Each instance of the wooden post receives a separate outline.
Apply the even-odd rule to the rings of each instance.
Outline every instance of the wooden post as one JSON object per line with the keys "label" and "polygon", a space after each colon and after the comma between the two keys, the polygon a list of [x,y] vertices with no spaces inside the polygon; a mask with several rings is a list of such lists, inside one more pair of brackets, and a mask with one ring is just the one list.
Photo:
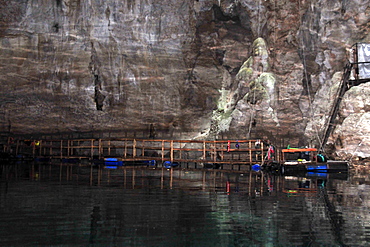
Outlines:
{"label": "wooden post", "polygon": [[102,171],[100,166],[99,165],[98,172],[98,186],[100,186],[101,176]]}
{"label": "wooden post", "polygon": [[111,154],[111,142],[112,141],[108,140],[108,156],[112,155]]}
{"label": "wooden post", "polygon": [[63,140],[61,140],[60,143],[60,159],[63,159]]}
{"label": "wooden post", "polygon": [[202,173],[202,190],[205,190],[206,184],[206,173],[204,170]]}
{"label": "wooden post", "polygon": [[34,159],[35,157],[35,153],[36,145],[35,141],[31,142],[34,143],[30,145],[32,145],[32,153]]}
{"label": "wooden post", "polygon": [[162,165],[161,176],[161,189],[163,189],[164,177],[164,168]]}
{"label": "wooden post", "polygon": [[7,142],[6,149],[8,149],[3,151],[7,152],[11,152],[11,148],[12,142],[15,140],[11,137],[9,137],[7,138]]}
{"label": "wooden post", "polygon": [[99,160],[102,158],[103,154],[102,140],[100,138],[99,140],[99,145],[98,143],[99,147],[99,152],[98,150],[99,154]]}
{"label": "wooden post", "polygon": [[170,189],[172,189],[173,185],[173,167],[171,167],[170,170]]}
{"label": "wooden post", "polygon": [[180,141],[179,146],[180,147],[179,154],[179,159],[182,159],[182,144]]}
{"label": "wooden post", "polygon": [[145,149],[144,148],[145,144],[145,140],[142,140],[142,155],[140,155],[144,157],[145,155],[144,156]]}
{"label": "wooden post", "polygon": [[249,141],[249,158],[250,166],[252,163],[252,145],[250,139]]}
{"label": "wooden post", "polygon": [[39,156],[42,156],[42,142],[40,139],[39,144],[39,152],[38,150]]}
{"label": "wooden post", "polygon": [[136,139],[134,139],[133,142],[133,158],[137,157],[136,156]]}
{"label": "wooden post", "polygon": [[62,181],[62,163],[60,163],[60,173],[59,180]]}
{"label": "wooden post", "polygon": [[125,138],[124,145],[124,158],[127,158],[127,141]]}
{"label": "wooden post", "polygon": [[255,158],[257,162],[258,160],[258,152],[255,150],[257,150],[256,147],[256,143],[254,147],[255,153]]}
{"label": "wooden post", "polygon": [[173,140],[171,140],[170,145],[170,159],[172,163],[173,161],[173,150],[174,152],[173,147]]}
{"label": "wooden post", "polygon": [[224,159],[224,154],[223,143],[220,145],[222,145],[221,148],[221,161],[225,160]]}
{"label": "wooden post", "polygon": [[124,174],[123,173],[124,177],[124,188],[126,188],[127,180],[127,169],[125,166],[123,170]]}
{"label": "wooden post", "polygon": [[[18,155],[19,149],[19,141],[17,138],[16,145],[16,155]],[[5,151],[5,150],[4,149],[4,151]]]}
{"label": "wooden post", "polygon": [[69,159],[70,155],[70,140],[67,140],[67,156]]}
{"label": "wooden post", "polygon": [[262,163],[261,164],[265,163],[264,162],[264,151],[263,153],[264,149],[264,145],[262,141],[261,142],[261,161]]}
{"label": "wooden post", "polygon": [[91,159],[93,159],[94,149],[94,139],[91,139]]}
{"label": "wooden post", "polygon": [[249,177],[248,192],[250,196],[251,194],[252,189],[251,191],[252,185],[252,172],[249,173]]}
{"label": "wooden post", "polygon": [[90,186],[92,186],[93,178],[93,165],[90,165]]}
{"label": "wooden post", "polygon": [[261,196],[263,194],[264,184],[264,176],[261,176],[260,183],[260,190]]}
{"label": "wooden post", "polygon": [[164,140],[162,140],[162,147],[161,151],[162,149],[161,155],[162,163],[164,159]]}
{"label": "wooden post", "polygon": [[205,162],[206,158],[206,143],[207,142],[203,141],[203,159]]}
{"label": "wooden post", "polygon": [[70,167],[69,163],[66,167],[66,180],[69,181],[70,179]]}
{"label": "wooden post", "polygon": [[133,168],[132,173],[132,187],[134,190],[135,184],[135,168]]}
{"label": "wooden post", "polygon": [[216,141],[213,141],[213,146],[214,144],[213,149],[214,147],[213,155],[214,157],[213,158],[215,164],[217,160],[217,149],[216,144],[217,146]]}

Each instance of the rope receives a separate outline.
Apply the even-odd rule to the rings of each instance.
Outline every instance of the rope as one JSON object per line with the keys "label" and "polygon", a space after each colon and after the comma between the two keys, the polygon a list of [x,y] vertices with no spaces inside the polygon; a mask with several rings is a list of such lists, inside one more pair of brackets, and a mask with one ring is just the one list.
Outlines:
{"label": "rope", "polygon": [[[309,104],[309,111],[310,121],[313,122],[314,116],[314,112],[312,103],[311,92],[309,87],[307,71],[307,66],[305,52],[305,47],[303,42],[303,38],[301,39],[302,45],[302,54],[304,70],[305,80],[307,92]],[[322,141],[319,135],[319,132],[317,128],[317,125],[315,125],[315,131],[316,137],[321,147],[321,143]]]}
{"label": "rope", "polygon": [[259,0],[258,3],[258,20],[257,33],[259,38],[261,34],[261,30],[259,29],[261,29],[260,24],[261,23],[260,19],[261,9],[260,11],[261,5],[261,0]]}
{"label": "rope", "polygon": [[[253,104],[248,103],[252,109],[251,114],[249,125],[248,134],[248,138],[250,138],[251,131],[254,117],[256,116],[254,116],[255,112],[255,109]],[[253,102],[255,102],[255,91],[253,91]]]}
{"label": "rope", "polygon": [[[309,103],[309,113],[310,121],[313,122],[314,116],[314,111],[312,103],[311,92],[309,86],[308,80],[307,67],[305,51],[305,47],[303,39],[303,36],[301,39],[302,57],[304,69],[305,80],[307,92]],[[317,125],[314,125],[315,133],[315,135],[320,146],[321,148],[323,145],[323,141],[320,137],[319,132]],[[298,7],[299,13],[301,8],[300,4],[300,1],[298,1]]]}

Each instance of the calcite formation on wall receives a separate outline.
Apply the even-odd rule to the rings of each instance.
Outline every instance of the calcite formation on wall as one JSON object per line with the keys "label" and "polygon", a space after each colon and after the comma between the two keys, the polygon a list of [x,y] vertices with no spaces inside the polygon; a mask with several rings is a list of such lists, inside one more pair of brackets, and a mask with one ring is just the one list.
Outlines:
{"label": "calcite formation on wall", "polygon": [[[317,144],[334,97],[328,92],[337,84],[347,59],[347,51],[355,42],[369,42],[369,0],[348,1],[308,0],[293,1],[233,0],[90,0],[86,1],[74,0],[45,1],[41,0],[0,0],[1,25],[0,40],[0,79],[2,87],[0,94],[0,125],[4,131],[15,133],[41,133],[128,130],[149,130],[150,125],[163,134],[176,133],[182,138],[270,138],[280,146]],[[343,141],[348,136],[356,136],[356,132],[343,131],[343,126],[354,116],[341,114],[336,132],[328,140],[337,146],[339,135],[342,142],[337,148],[341,153],[352,152],[354,143]],[[365,99],[348,95],[347,108],[351,102],[360,102]],[[368,111],[365,107],[353,113],[366,115]],[[361,151],[361,156],[369,156],[370,152]],[[365,118],[358,115],[359,122]]]}

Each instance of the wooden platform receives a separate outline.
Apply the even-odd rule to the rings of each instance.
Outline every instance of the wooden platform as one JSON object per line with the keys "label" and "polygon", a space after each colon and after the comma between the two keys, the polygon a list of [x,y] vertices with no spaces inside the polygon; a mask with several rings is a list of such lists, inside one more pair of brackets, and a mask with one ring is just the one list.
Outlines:
{"label": "wooden platform", "polygon": [[120,161],[147,161],[154,160],[158,163],[167,161],[183,163],[190,162],[208,164],[206,163],[219,164],[241,164],[250,165],[263,163],[269,146],[268,141],[258,140],[216,140],[212,141],[200,140],[171,140],[120,138],[107,138],[105,139],[93,139],[33,140],[11,140],[7,147],[14,155],[27,154],[35,158],[42,158],[104,160],[106,158],[116,158]]}

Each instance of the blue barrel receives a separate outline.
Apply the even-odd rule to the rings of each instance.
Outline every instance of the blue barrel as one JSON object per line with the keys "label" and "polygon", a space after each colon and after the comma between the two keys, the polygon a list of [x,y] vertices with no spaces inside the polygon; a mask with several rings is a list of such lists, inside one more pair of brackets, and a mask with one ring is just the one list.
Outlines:
{"label": "blue barrel", "polygon": [[122,161],[117,158],[105,158],[105,166],[123,166],[123,161]]}
{"label": "blue barrel", "polygon": [[180,164],[176,162],[166,161],[163,163],[163,167],[168,168],[175,167],[179,165]]}
{"label": "blue barrel", "polygon": [[326,164],[322,164],[324,165],[307,165],[306,169],[309,171],[316,170],[323,171],[321,172],[326,172],[328,168]]}
{"label": "blue barrel", "polygon": [[256,165],[252,165],[251,169],[254,171],[260,171],[261,170],[261,166],[258,164],[254,164]]}
{"label": "blue barrel", "polygon": [[148,161],[144,161],[143,163],[148,165],[149,166],[156,166],[157,163],[156,160],[150,160]]}
{"label": "blue barrel", "polygon": [[328,173],[318,172],[308,172],[307,171],[306,176],[311,177],[315,177],[326,178],[328,177]]}

